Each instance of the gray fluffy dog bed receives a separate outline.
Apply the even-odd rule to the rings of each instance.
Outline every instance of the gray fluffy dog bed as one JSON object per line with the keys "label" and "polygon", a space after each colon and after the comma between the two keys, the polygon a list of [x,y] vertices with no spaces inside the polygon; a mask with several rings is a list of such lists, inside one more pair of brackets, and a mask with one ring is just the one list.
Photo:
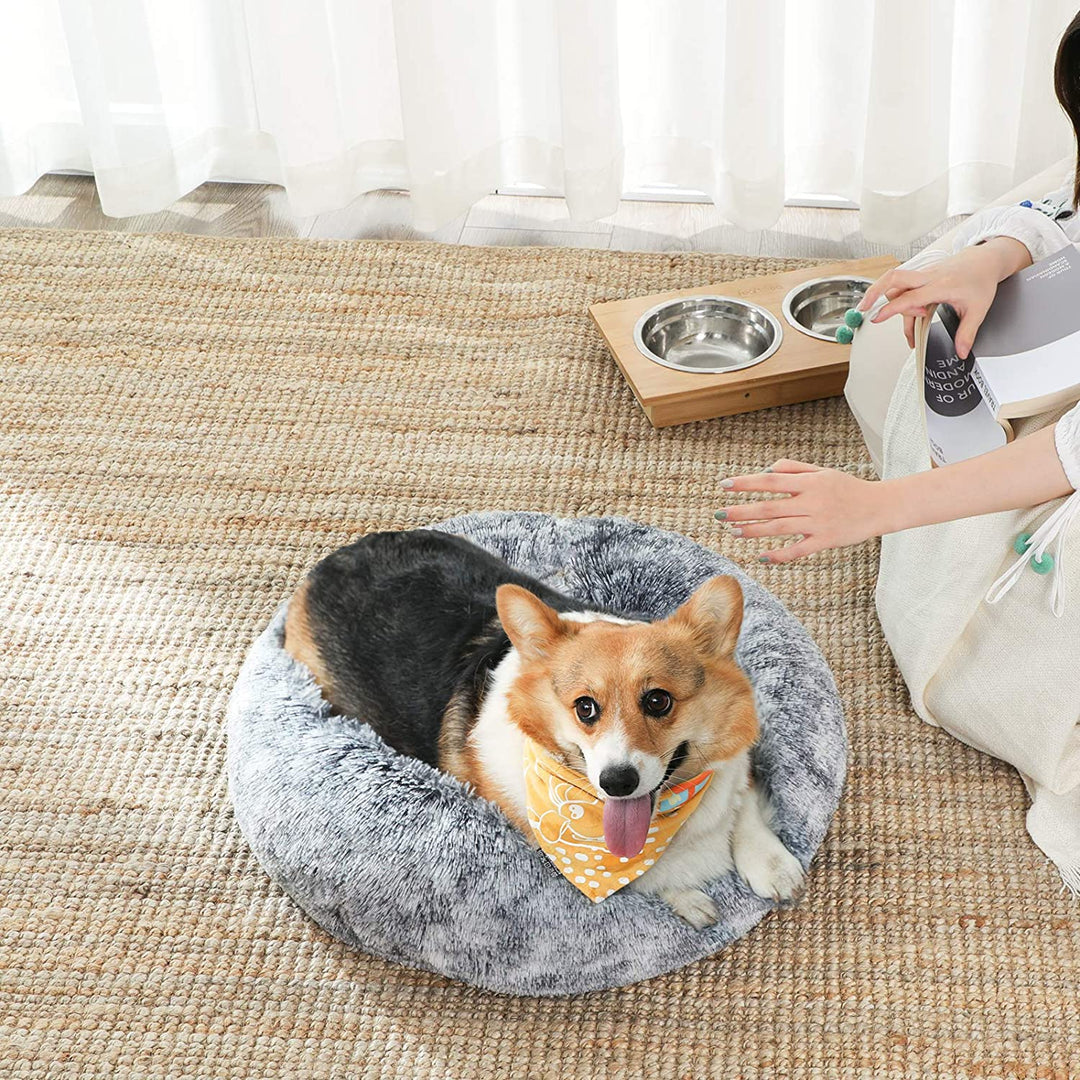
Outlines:
{"label": "gray fluffy dog bed", "polygon": [[[391,750],[362,722],[330,715],[307,671],[282,650],[284,604],[250,651],[229,704],[229,780],[239,827],[269,875],[324,929],[359,950],[504,993],[561,996],[623,985],[675,969],[712,953],[749,931],[774,905],[754,895],[733,873],[716,880],[707,889],[723,913],[716,926],[695,931],[658,900],[625,890],[596,905],[575,890],[493,805],[472,795],[456,780]],[[802,627],[773,596],[727,560],[678,535],[617,518],[562,520],[531,513],[484,513],[462,516],[434,527],[461,534],[561,591],[627,615],[657,619],[671,612],[707,577],[732,573],[745,589],[746,611],[737,657],[754,685],[763,734],[753,753],[755,776],[772,793],[777,834],[806,867],[823,837],[837,804],[845,771],[846,739],[838,693],[825,661]]]}

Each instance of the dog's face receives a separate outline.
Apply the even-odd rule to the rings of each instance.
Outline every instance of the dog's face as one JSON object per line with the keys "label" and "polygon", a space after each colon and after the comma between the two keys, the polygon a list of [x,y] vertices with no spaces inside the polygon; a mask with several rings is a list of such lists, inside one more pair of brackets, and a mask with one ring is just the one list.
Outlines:
{"label": "dog's face", "polygon": [[708,580],[673,614],[660,622],[623,624],[602,620],[583,622],[562,617],[524,588],[506,584],[497,590],[497,607],[501,622],[521,659],[521,670],[508,695],[509,718],[528,736],[585,775],[605,800],[638,800],[650,795],[650,814],[660,787],[695,774],[748,748],[757,739],[758,727],[750,683],[732,658],[742,620],[742,592],[734,578],[723,576]]}

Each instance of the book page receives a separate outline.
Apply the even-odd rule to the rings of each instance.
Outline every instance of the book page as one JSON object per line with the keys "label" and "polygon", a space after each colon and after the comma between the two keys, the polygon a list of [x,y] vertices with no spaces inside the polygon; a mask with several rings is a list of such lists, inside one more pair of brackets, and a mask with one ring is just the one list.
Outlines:
{"label": "book page", "polygon": [[1080,252],[1072,245],[1011,276],[1000,284],[994,301],[976,335],[972,351],[977,363],[973,375],[994,415],[1002,419],[1031,415],[1080,398]]}
{"label": "book page", "polygon": [[1045,345],[1019,353],[993,356],[980,355],[974,375],[995,414],[1003,418],[1031,415],[1080,397],[1080,330]]}

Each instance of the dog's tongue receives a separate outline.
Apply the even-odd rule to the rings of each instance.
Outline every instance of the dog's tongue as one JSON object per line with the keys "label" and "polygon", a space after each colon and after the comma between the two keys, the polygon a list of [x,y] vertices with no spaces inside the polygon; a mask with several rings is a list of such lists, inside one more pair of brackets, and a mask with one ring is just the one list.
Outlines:
{"label": "dog's tongue", "polygon": [[638,855],[645,845],[652,814],[652,801],[650,793],[633,798],[605,799],[603,810],[603,825],[605,841],[610,852],[616,856],[629,857]]}

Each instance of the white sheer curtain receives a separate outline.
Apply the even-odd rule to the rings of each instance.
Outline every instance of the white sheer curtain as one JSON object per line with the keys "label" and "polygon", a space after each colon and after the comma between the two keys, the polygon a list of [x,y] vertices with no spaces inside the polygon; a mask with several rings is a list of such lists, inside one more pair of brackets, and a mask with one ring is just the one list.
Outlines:
{"label": "white sheer curtain", "polygon": [[771,226],[788,196],[822,193],[859,202],[866,236],[899,243],[921,234],[952,213],[969,211],[1069,151],[1072,135],[1052,96],[1052,64],[1057,38],[1075,11],[1060,0],[515,0],[0,0],[0,194],[21,193],[47,170],[93,170],[105,213],[122,216],[159,210],[209,177],[281,183],[301,215],[332,209],[375,187],[409,188],[418,228],[435,229],[495,187],[528,182],[566,193],[573,216],[585,219],[611,214],[622,192],[658,183],[705,191],[729,219],[748,229]]}

